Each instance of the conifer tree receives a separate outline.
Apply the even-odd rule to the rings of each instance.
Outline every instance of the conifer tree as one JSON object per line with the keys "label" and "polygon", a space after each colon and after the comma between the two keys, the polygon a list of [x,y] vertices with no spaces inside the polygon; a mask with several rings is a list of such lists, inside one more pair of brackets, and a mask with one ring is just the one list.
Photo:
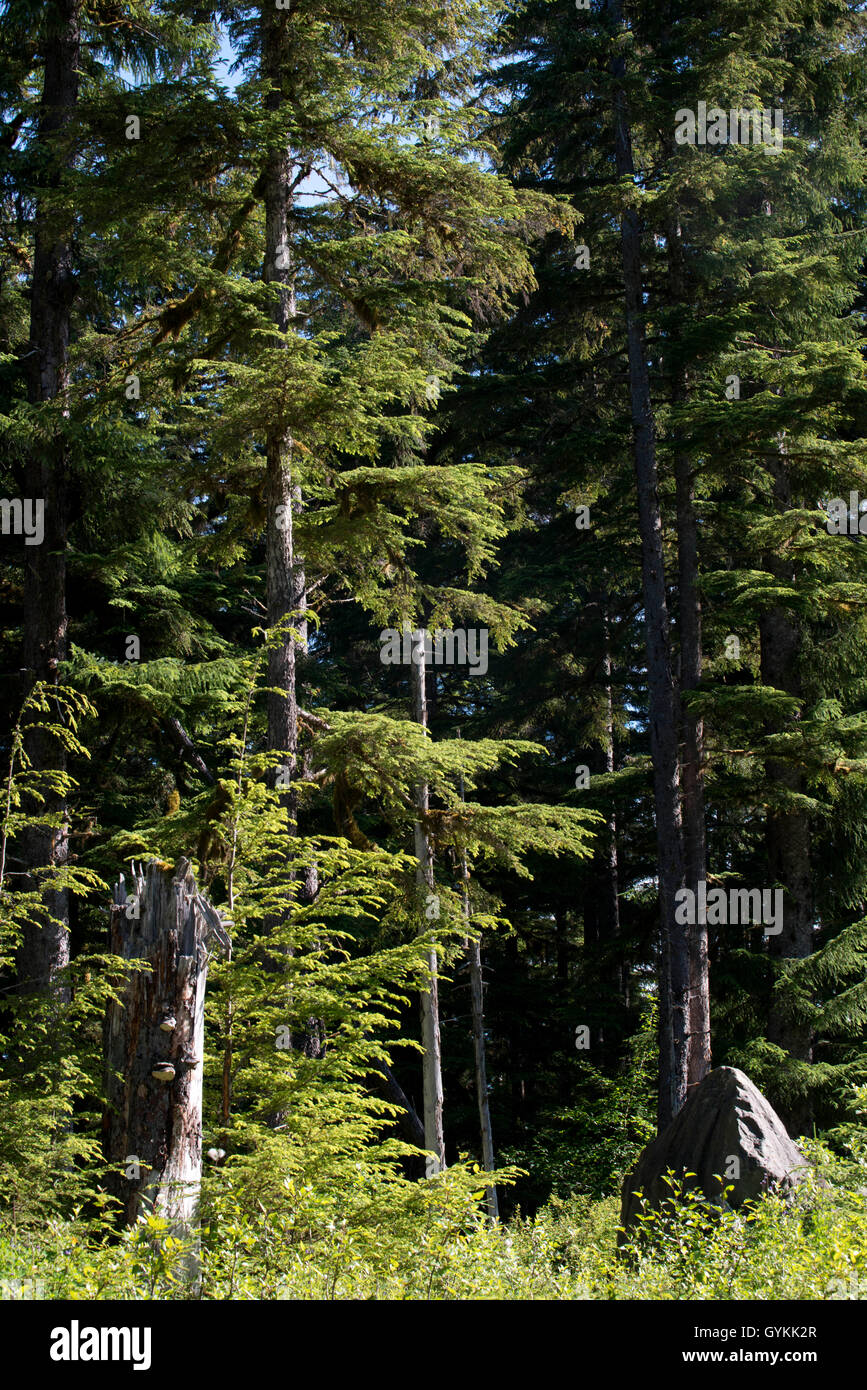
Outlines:
{"label": "conifer tree", "polygon": [[[476,142],[472,113],[462,105],[472,72],[473,31],[482,14],[409,8],[384,24],[378,8],[354,17],[350,31],[325,5],[277,8],[241,5],[232,10],[230,29],[248,78],[236,94],[246,138],[234,152],[242,183],[229,227],[234,229],[236,258],[225,266],[210,304],[199,287],[178,304],[171,323],[190,326],[178,349],[200,375],[210,373],[224,418],[210,437],[214,472],[230,454],[233,491],[245,472],[256,474],[265,525],[265,612],[273,633],[268,736],[291,834],[299,811],[299,664],[307,644],[308,584],[321,591],[326,605],[343,583],[354,582],[356,598],[379,619],[410,620],[421,596],[407,559],[408,523],[423,510],[436,510],[438,528],[467,546],[469,576],[490,560],[499,514],[481,510],[498,483],[474,463],[447,470],[432,468],[415,456],[428,428],[418,408],[431,382],[452,371],[475,318],[496,312],[530,279],[525,243],[536,227],[557,220],[546,201],[518,196],[464,155]],[[478,607],[471,591],[450,586],[433,599],[432,620]],[[323,181],[327,195],[311,204],[299,190],[313,177]],[[512,619],[504,606],[493,612],[496,630],[507,636]],[[253,276],[260,209],[264,272]],[[312,861],[307,861],[306,897],[316,892]],[[432,80],[440,93],[435,103],[419,95]]]}
{"label": "conifer tree", "polygon": [[[515,57],[491,76],[496,89],[519,93],[498,123],[506,165],[523,185],[572,193],[585,222],[572,276],[555,253],[542,265],[561,298],[541,293],[526,318],[536,349],[528,357],[545,365],[532,391],[543,400],[571,357],[588,365],[569,368],[576,399],[594,421],[599,384],[614,361],[631,362],[632,405],[646,482],[644,540],[653,547],[656,600],[643,612],[650,632],[670,601],[663,575],[677,576],[672,609],[677,623],[658,626],[663,645],[674,638],[679,680],[674,690],[672,661],[661,660],[667,757],[654,756],[655,774],[668,789],[680,781],[679,802],[667,801],[671,826],[682,816],[685,885],[692,888],[720,871],[711,857],[703,867],[705,760],[714,763],[713,684],[723,670],[717,613],[712,614],[715,648],[706,672],[699,593],[726,581],[709,578],[717,566],[734,567],[729,541],[751,571],[756,564],[742,540],[757,537],[749,521],[738,539],[719,524],[730,513],[719,455],[724,451],[729,484],[735,439],[763,471],[772,456],[777,473],[773,552],[766,555],[761,582],[766,676],[776,660],[774,685],[798,699],[789,564],[778,525],[831,490],[830,477],[815,478],[810,497],[779,492],[792,468],[776,439],[784,422],[788,439],[799,395],[779,384],[788,364],[817,383],[813,408],[825,408],[821,373],[799,363],[795,338],[822,316],[817,305],[827,285],[827,307],[853,301],[859,252],[854,225],[823,245],[825,181],[838,208],[851,202],[860,183],[855,128],[839,118],[842,87],[862,80],[852,40],[860,21],[842,9],[814,26],[806,10],[774,16],[779,54],[767,48],[768,24],[758,18],[709,31],[703,19],[676,4],[655,9],[628,5],[623,24],[615,8],[527,7],[504,27],[504,48]],[[763,949],[772,955],[793,950],[795,923],[802,922],[800,951],[812,934],[812,907],[805,894],[807,798],[796,768],[795,740],[771,734],[785,705],[768,706],[772,782],[780,786],[778,807],[769,815],[769,855],[757,881],[786,881],[787,941],[766,937]],[[684,1035],[661,1075],[661,1118],[683,1100],[686,1082],[697,1080],[709,1063],[706,974],[707,928],[696,921],[685,934],[672,920]],[[677,144],[675,136],[680,108],[696,109],[700,100],[723,109],[784,106],[784,154],[725,142],[716,149]],[[765,256],[785,215],[788,191],[818,176],[802,159],[822,167],[811,229],[802,232],[805,259],[800,276],[788,278],[799,234],[791,225],[782,233],[777,280]],[[737,372],[738,352],[750,343],[753,364],[773,362],[772,387],[762,395]],[[803,1048],[787,997],[770,1009],[770,1033],[780,1040],[786,1027],[794,1059]],[[845,406],[833,443],[823,434],[822,453],[851,462]],[[766,304],[773,319],[742,332],[755,311],[743,297],[746,284],[757,286],[756,313]],[[558,422],[538,451],[551,459],[570,426]],[[825,318],[820,337],[844,340],[848,330]],[[764,443],[755,448],[760,402],[768,404]],[[606,476],[600,463],[591,464],[585,495]],[[709,844],[727,864],[728,841],[717,834]],[[653,467],[661,480],[658,517],[653,518]],[[678,1077],[670,1104],[664,1095],[672,1065]],[[779,345],[780,322],[791,321],[793,338]],[[706,383],[718,404],[698,407]],[[614,317],[615,296],[625,294],[625,315]],[[593,342],[592,331],[602,321],[608,340]],[[610,230],[617,217],[623,245],[618,248]],[[715,932],[711,948],[725,953],[726,943]],[[812,108],[804,95],[805,81],[816,94]],[[807,345],[804,358],[818,364],[819,354]],[[729,387],[741,380],[739,400]]]}
{"label": "conifer tree", "polygon": [[[127,63],[141,72],[169,69],[202,47],[203,33],[180,8],[159,14],[148,0],[119,17],[113,8],[83,6],[79,0],[54,0],[42,7],[12,4],[3,20],[11,60],[4,72],[2,102],[9,121],[6,140],[10,158],[6,230],[18,266],[8,284],[11,336],[18,358],[5,407],[11,416],[6,453],[9,470],[25,507],[39,508],[41,534],[27,543],[22,591],[22,658],[18,664],[30,684],[59,680],[68,651],[67,557],[82,472],[80,393],[73,376],[83,368],[73,349],[88,320],[86,253],[82,250],[102,219],[90,200],[87,161],[100,141],[100,102],[115,110],[116,64]],[[23,984],[45,989],[69,962],[69,903],[47,895],[44,923],[33,922],[25,932],[18,960]],[[49,841],[40,827],[28,829],[16,852],[27,870],[67,862],[69,828],[61,815]],[[36,728],[30,730],[28,754],[34,765],[64,771],[64,751]],[[116,147],[124,137],[121,118],[113,133]],[[27,328],[19,307],[29,299]]]}

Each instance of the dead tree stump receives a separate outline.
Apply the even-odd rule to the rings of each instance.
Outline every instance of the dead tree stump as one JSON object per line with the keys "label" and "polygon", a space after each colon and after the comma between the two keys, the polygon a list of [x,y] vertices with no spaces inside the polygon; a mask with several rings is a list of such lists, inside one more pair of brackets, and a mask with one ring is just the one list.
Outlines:
{"label": "dead tree stump", "polygon": [[121,1201],[124,1222],[132,1225],[143,1207],[169,1219],[175,1232],[195,1236],[202,1164],[202,1087],[206,977],[210,956],[215,947],[230,952],[230,941],[217,911],[198,893],[188,859],[179,860],[175,874],[152,859],[144,873],[133,865],[133,886],[129,892],[121,874],[114,890],[110,927],[111,952],[126,959],[145,959],[152,969],[133,973],[118,1002],[109,1005],[105,1030],[108,1105],[104,1124],[106,1156],[111,1166],[110,1189]]}

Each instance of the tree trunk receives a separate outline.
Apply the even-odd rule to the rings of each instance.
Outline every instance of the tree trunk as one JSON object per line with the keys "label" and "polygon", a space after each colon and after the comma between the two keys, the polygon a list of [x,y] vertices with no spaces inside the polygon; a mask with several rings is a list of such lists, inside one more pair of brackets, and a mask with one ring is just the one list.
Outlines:
{"label": "tree trunk", "polygon": [[[301,489],[293,475],[293,441],[291,432],[278,424],[266,433],[266,601],[269,629],[281,629],[268,657],[268,750],[283,755],[280,764],[270,772],[285,812],[287,836],[297,836],[299,798],[297,784],[303,770],[299,767],[298,664],[307,649],[308,627],[306,617],[307,598],[305,566],[295,547],[294,519],[302,507]],[[294,194],[292,150],[288,138],[285,147],[269,158],[264,173],[265,240],[263,281],[279,288],[272,312],[273,324],[282,335],[290,331],[296,310],[290,223]],[[288,100],[285,76],[291,65],[286,11],[265,7],[262,14],[261,63],[263,76],[273,84],[266,98],[267,108],[278,111]],[[321,1057],[325,1047],[325,1031],[320,1019],[308,1019],[302,1049],[308,1057]],[[314,862],[305,867],[303,882],[293,891],[302,902],[312,902],[318,891],[318,871]]]}
{"label": "tree trunk", "polygon": [[[74,156],[66,141],[78,102],[81,0],[55,0],[46,6],[43,89],[38,120],[37,145],[48,171],[35,196],[35,238],[31,298],[30,339],[26,362],[28,400],[33,406],[56,400],[67,391],[71,308],[74,292],[72,225],[67,213],[60,217],[49,204]],[[27,573],[25,592],[23,659],[29,682],[57,683],[58,664],[67,656],[66,570],[65,562],[68,522],[67,446],[57,434],[35,447],[25,469],[26,496],[44,503],[44,536],[41,544],[26,548]],[[17,962],[23,988],[47,989],[70,961],[68,892],[47,889],[43,922],[26,925]],[[34,828],[21,838],[21,858],[27,872],[67,863],[67,830],[62,823],[54,828]],[[33,768],[66,770],[65,749],[46,733],[35,729],[28,734],[24,748]],[[49,796],[41,813],[55,813],[61,823],[64,809],[61,797]],[[65,988],[58,995],[68,1000]]]}
{"label": "tree trunk", "polygon": [[[300,489],[292,477],[292,434],[278,426],[268,432],[266,440],[266,569],[268,626],[273,629],[283,624],[285,629],[269,653],[268,748],[285,756],[283,765],[274,773],[276,785],[285,789],[280,800],[286,808],[288,833],[296,834],[298,796],[293,784],[297,775],[298,736],[297,649],[306,642],[306,620],[298,615],[306,608],[306,584],[303,564],[294,550],[294,517],[301,505]],[[289,217],[292,199],[291,187],[292,159],[288,147],[268,162],[265,183],[265,236],[264,281],[280,287],[273,311],[274,327],[286,334],[295,313],[293,274],[289,250]],[[284,631],[288,624],[295,632]]]}
{"label": "tree trunk", "polygon": [[[445,1156],[443,1126],[443,1097],[441,1067],[441,1044],[438,993],[438,969],[436,952],[432,949],[428,952],[429,986],[420,996],[421,1030],[424,1050],[423,1065],[424,1126],[425,1148],[433,1155],[428,1162],[429,1174],[445,1169]],[[415,851],[418,862],[416,877],[420,899],[430,901],[434,891],[433,858],[425,821],[429,805],[428,783],[421,781],[415,785],[415,803],[419,816],[414,828]],[[413,719],[424,728],[427,726],[425,640],[424,629],[413,634],[413,649],[410,669],[413,699]]]}
{"label": "tree trunk", "polygon": [[[680,635],[680,697],[699,688],[702,672],[702,616],[698,577],[698,529],[694,498],[694,476],[689,457],[675,440],[676,519],[678,550],[678,611]],[[681,796],[686,886],[698,894],[698,883],[707,880],[703,770],[704,720],[690,713],[681,702]],[[710,1004],[707,924],[697,923],[689,928],[689,957],[690,979],[688,1086],[698,1084],[711,1068]],[[673,300],[683,306],[688,302],[680,223],[675,219],[668,232],[670,282]],[[677,368],[672,392],[675,405],[685,403],[688,393],[687,371]]]}
{"label": "tree trunk", "polygon": [[[642,557],[642,575],[648,669],[649,717],[658,852],[661,923],[659,1128],[664,1128],[683,1106],[687,1090],[690,970],[686,929],[675,923],[675,895],[685,879],[679,787],[677,703],[672,671],[669,612],[666,590],[653,413],[651,403],[644,322],[640,224],[636,212],[629,206],[621,215],[621,243],[628,349],[629,385]],[[617,174],[622,179],[634,179],[631,137],[625,93],[622,86],[626,62],[619,56],[611,65],[617,87],[614,94],[614,122]],[[618,27],[621,23],[620,0],[609,0],[609,10]]]}
{"label": "tree trunk", "polygon": [[[766,822],[767,859],[770,883],[779,882],[784,888],[783,930],[779,935],[767,937],[770,955],[778,961],[804,958],[812,954],[814,914],[811,881],[811,838],[809,817],[801,811],[770,810]],[[802,694],[799,668],[801,635],[798,623],[784,607],[777,605],[760,617],[761,683],[795,696]],[[812,1031],[809,1022],[791,1018],[772,998],[766,1036],[796,1059],[807,1062],[812,1061]],[[803,779],[798,769],[781,760],[767,759],[765,768],[769,786],[793,793],[803,792]],[[793,505],[783,452],[770,462],[775,497],[783,511]],[[811,1107],[806,1100],[779,1112],[792,1133],[804,1133],[811,1123]],[[764,566],[784,584],[792,583],[792,567],[774,555],[765,556]]]}
{"label": "tree trunk", "polygon": [[[307,650],[306,583],[304,564],[295,547],[294,520],[302,505],[301,489],[293,475],[293,437],[280,421],[266,434],[266,573],[268,626],[273,629],[283,626],[282,634],[269,653],[268,750],[284,754],[284,762],[274,775],[287,816],[288,834],[296,834],[298,797],[294,783],[298,774],[298,711],[297,678],[298,653]],[[265,239],[263,281],[278,288],[272,307],[272,321],[280,334],[288,334],[295,318],[295,268],[292,254],[290,224],[294,195],[292,151],[288,138],[284,147],[269,157],[264,173]],[[269,110],[278,110],[286,103],[285,77],[290,61],[286,11],[262,8],[262,74],[272,85],[265,102]]]}
{"label": "tree trunk", "polygon": [[569,985],[569,944],[566,911],[562,906],[556,906],[554,910],[555,932],[556,972],[558,983],[563,986]]}
{"label": "tree trunk", "polygon": [[[467,938],[467,950],[471,998],[472,1031],[474,1054],[474,1072],[484,1170],[490,1174],[495,1168],[493,1139],[487,1076],[484,1019],[484,986],[481,953],[481,941],[477,938]],[[469,922],[470,915],[469,892],[469,875],[466,855],[461,858],[462,904],[465,919]],[[486,1205],[491,1221],[499,1221],[499,1209],[496,1185],[486,1189]],[[460,785],[461,802],[464,800],[464,779],[462,773]]]}
{"label": "tree trunk", "polygon": [[[604,873],[604,911],[602,915],[604,937],[609,947],[614,947],[620,936],[619,884],[616,817],[613,810],[607,815]],[[604,758],[606,774],[613,774],[615,768],[613,695],[611,682],[612,668],[608,600],[605,594],[602,605],[603,641],[603,677],[605,682],[606,710]],[[611,970],[611,985],[625,1006],[629,1004],[629,972],[627,963],[619,958]]]}
{"label": "tree trunk", "polygon": [[115,887],[110,926],[110,950],[125,959],[144,958],[152,970],[133,973],[118,1002],[109,1005],[105,1029],[107,1107],[104,1123],[105,1154],[112,1167],[109,1186],[121,1203],[124,1223],[133,1224],[144,1207],[163,1214],[178,1233],[194,1243],[194,1267],[202,1157],[201,1133],[205,995],[209,953],[214,947],[229,950],[229,938],[216,910],[198,893],[188,860],[180,859],[174,875],[151,860],[145,874],[134,869],[133,893],[128,894],[122,877]]}
{"label": "tree trunk", "polygon": [[424,1128],[415,1109],[389,1066],[382,1062],[371,1076],[371,1080],[387,1101],[400,1108],[396,1121],[402,1136],[406,1142],[420,1148],[425,1148],[425,1137]]}
{"label": "tree trunk", "polygon": [[[471,996],[475,1080],[479,1117],[484,1171],[492,1173],[495,1167],[494,1150],[486,1065],[486,1053],[484,1019],[484,987],[481,956],[481,945],[479,939],[470,939],[468,943],[468,956]],[[486,1203],[490,1219],[496,1222],[499,1218],[498,1196],[496,1186],[491,1186],[486,1191]]]}

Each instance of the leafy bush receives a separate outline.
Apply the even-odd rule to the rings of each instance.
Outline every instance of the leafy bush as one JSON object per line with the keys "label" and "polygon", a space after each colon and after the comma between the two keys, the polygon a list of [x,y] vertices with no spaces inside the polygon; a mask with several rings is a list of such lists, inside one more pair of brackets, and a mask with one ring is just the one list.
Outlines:
{"label": "leafy bush", "polygon": [[[484,1178],[473,1165],[462,1164],[427,1182],[375,1183],[360,1169],[357,1188],[335,1208],[318,1188],[288,1184],[282,1209],[275,1212],[237,1188],[229,1170],[210,1177],[203,1208],[200,1297],[225,1299],[550,1300],[813,1300],[867,1297],[867,1196],[848,1185],[849,1174],[824,1145],[816,1145],[809,1156],[820,1161],[821,1177],[807,1182],[795,1197],[769,1194],[747,1209],[711,1209],[696,1192],[679,1193],[674,1211],[649,1215],[629,1245],[617,1251],[617,1199],[555,1198],[532,1218],[519,1216],[507,1225],[491,1225],[483,1214]],[[84,1299],[170,1299],[189,1295],[187,1271],[190,1252],[159,1217],[145,1216],[118,1238],[106,1218],[52,1222],[40,1233],[0,1228],[0,1276],[9,1296]]]}

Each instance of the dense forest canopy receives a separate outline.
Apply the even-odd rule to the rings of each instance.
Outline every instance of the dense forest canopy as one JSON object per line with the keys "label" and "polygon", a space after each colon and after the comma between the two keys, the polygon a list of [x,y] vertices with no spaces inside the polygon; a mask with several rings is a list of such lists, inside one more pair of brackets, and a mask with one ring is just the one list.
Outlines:
{"label": "dense forest canopy", "polygon": [[[721,0],[706,14],[679,0],[226,0],[3,0],[0,42],[0,554],[4,802],[0,887],[0,1277],[63,1297],[171,1298],[188,1285],[219,1298],[821,1298],[867,1275],[867,976],[867,396],[867,54],[864,7],[855,0]],[[618,1191],[643,1148],[676,1119],[714,1068],[737,1068],[760,1090],[811,1167],[805,1206],[764,1195],[747,1226],[686,1192],[677,1214],[690,1254],[654,1229],[617,1256]],[[196,1195],[184,1215],[163,1200],[177,1159]],[[172,949],[160,956],[160,913],[172,901]],[[185,1114],[185,1158],[164,1116]]]}

